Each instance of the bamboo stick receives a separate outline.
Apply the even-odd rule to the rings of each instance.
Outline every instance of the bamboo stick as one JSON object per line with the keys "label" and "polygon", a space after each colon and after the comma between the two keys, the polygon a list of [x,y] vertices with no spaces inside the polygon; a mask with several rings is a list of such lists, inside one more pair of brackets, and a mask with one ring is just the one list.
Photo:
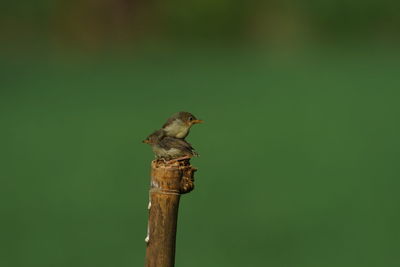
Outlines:
{"label": "bamboo stick", "polygon": [[147,244],[146,253],[146,258],[145,267],[173,267],[175,259],[175,250],[178,210],[179,207],[180,195],[192,191],[194,187],[194,181],[193,174],[197,170],[190,165],[190,159],[183,159],[174,161],[166,162],[159,160],[152,161],[151,170],[151,179],[149,195],[149,206],[148,204],[149,214],[147,236],[145,240]]}

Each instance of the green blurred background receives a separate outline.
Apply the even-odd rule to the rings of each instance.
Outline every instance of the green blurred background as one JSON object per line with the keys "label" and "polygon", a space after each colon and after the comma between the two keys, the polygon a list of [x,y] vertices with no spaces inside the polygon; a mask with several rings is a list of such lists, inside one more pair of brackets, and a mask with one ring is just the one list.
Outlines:
{"label": "green blurred background", "polygon": [[144,266],[149,174],[152,151],[140,141],[164,123],[167,117],[178,111],[189,111],[207,122],[192,129],[189,140],[202,156],[191,161],[198,168],[195,191],[182,197],[178,225],[176,266],[244,266],[311,267],[400,266],[399,245],[400,235],[399,192],[400,155],[399,96],[400,22],[399,1],[225,1],[146,1],[108,0],[38,1],[3,2],[0,14],[0,145],[1,149],[0,190],[0,267],[50,266],[69,267]]}

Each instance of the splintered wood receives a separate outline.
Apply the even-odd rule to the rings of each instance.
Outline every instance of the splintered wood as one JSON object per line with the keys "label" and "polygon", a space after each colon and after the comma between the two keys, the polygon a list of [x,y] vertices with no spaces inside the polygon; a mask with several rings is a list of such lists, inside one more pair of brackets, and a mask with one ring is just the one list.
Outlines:
{"label": "splintered wood", "polygon": [[190,192],[194,189],[194,173],[196,169],[190,165],[190,159],[183,159],[171,161],[156,160],[152,161],[151,172],[151,178],[148,210],[149,208],[148,232],[145,240],[147,244],[146,253],[146,267],[173,267],[175,258],[175,249],[177,222],[180,195]]}

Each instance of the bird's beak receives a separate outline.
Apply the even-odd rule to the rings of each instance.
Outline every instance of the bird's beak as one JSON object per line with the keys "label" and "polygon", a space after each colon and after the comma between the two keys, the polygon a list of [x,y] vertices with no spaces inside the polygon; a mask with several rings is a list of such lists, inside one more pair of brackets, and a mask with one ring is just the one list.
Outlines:
{"label": "bird's beak", "polygon": [[142,143],[149,144],[149,140],[145,139],[147,140],[143,140]]}
{"label": "bird's beak", "polygon": [[192,124],[197,124],[202,123],[205,121],[201,120],[194,120],[193,119]]}

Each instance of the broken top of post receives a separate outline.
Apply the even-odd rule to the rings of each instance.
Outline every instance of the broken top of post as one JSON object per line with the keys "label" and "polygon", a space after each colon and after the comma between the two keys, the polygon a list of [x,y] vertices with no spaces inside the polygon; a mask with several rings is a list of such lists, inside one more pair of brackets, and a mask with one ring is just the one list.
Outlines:
{"label": "broken top of post", "polygon": [[183,194],[188,193],[194,189],[194,173],[197,169],[190,165],[190,159],[184,159],[182,160],[176,160],[170,161],[156,160],[152,161],[151,180],[151,187],[150,192],[171,193],[179,194]]}

